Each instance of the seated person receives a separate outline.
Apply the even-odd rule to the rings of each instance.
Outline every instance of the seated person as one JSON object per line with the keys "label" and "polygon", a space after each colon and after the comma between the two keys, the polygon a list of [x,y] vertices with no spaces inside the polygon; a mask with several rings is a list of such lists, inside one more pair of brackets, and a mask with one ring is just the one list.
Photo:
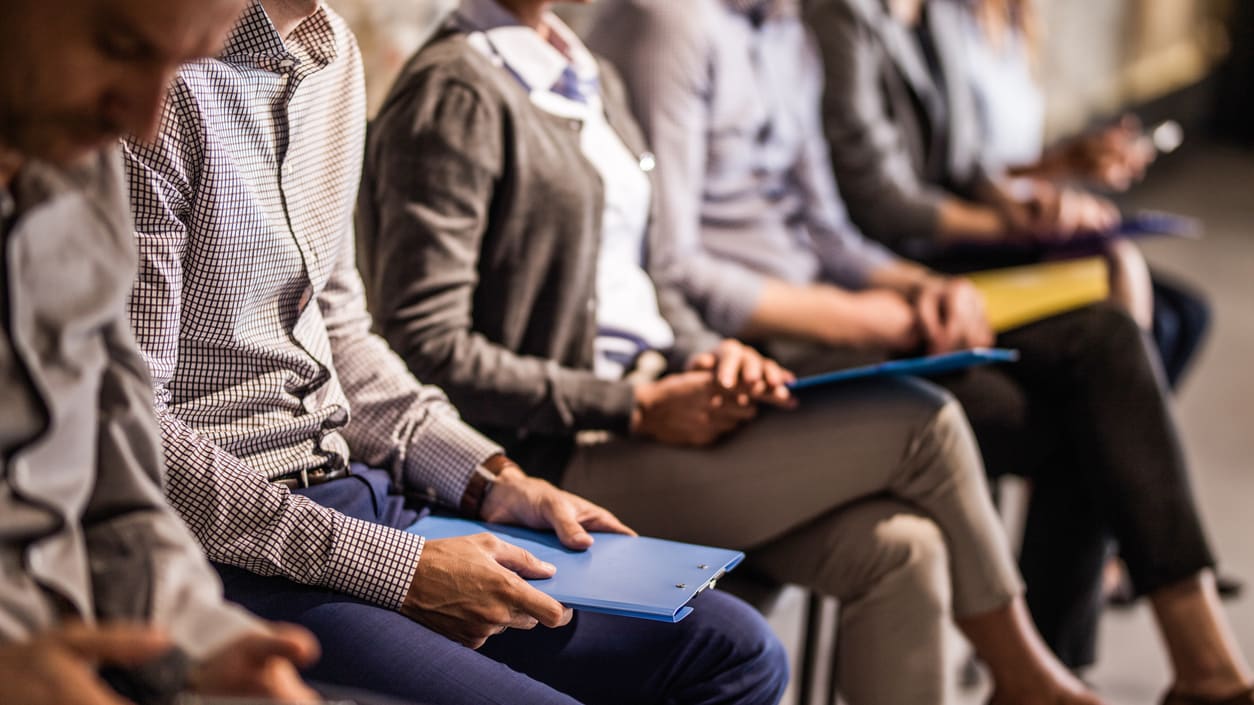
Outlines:
{"label": "seated person", "polygon": [[816,392],[794,403],[783,384],[791,376],[750,348],[709,331],[680,291],[658,275],[673,265],[665,232],[650,225],[651,163],[615,72],[595,59],[542,0],[463,0],[447,26],[411,60],[372,126],[358,211],[362,265],[378,327],[419,377],[440,383],[467,419],[567,488],[604,503],[646,533],[745,549],[749,566],[777,581],[801,584],[841,599],[839,681],[848,702],[941,703],[953,688],[943,632],[951,611],[993,667],[998,692],[994,702],[1096,702],[1049,657],[1027,619],[1012,559],[989,500],[977,451],[959,409],[935,389],[916,381],[879,381]]}
{"label": "seated person", "polygon": [[597,702],[775,703],[788,679],[784,652],[761,617],[745,604],[713,590],[699,596],[694,615],[676,625],[571,611],[523,580],[551,576],[555,568],[486,534],[433,541],[405,531],[420,515],[415,503],[438,503],[487,520],[553,529],[573,549],[591,545],[591,530],[629,532],[610,512],[523,473],[490,441],[462,422],[439,389],[418,383],[371,328],[353,255],[352,219],[365,131],[363,74],[354,39],[341,18],[316,1],[266,0],[248,5],[218,58],[190,64],[178,72],[156,140],[130,140],[125,147],[141,266],[129,306],[141,349],[154,375],[153,391],[168,463],[168,495],[218,567],[228,596],[260,614],[301,623],[318,635],[326,656],[309,672],[319,680],[437,705],[510,702],[522,705]]}
{"label": "seated person", "polygon": [[[829,168],[819,118],[823,79],[819,56],[791,1],[698,0],[679,7],[665,0],[622,0],[596,17],[589,41],[616,62],[657,153],[659,228],[676,243],[671,274],[722,333],[764,339],[795,338],[810,342],[814,356],[840,357],[852,347],[887,354],[915,348],[917,330],[934,352],[964,347],[988,340],[981,302],[969,285],[893,259],[867,242],[846,219]],[[1215,600],[1212,553],[1191,495],[1188,470],[1165,391],[1140,331],[1126,313],[1105,302],[1000,335],[996,342],[1022,351],[1019,363],[975,369],[942,380],[967,409],[991,472],[1021,472],[1034,480],[1022,563],[1029,601],[1044,636],[1056,647],[1069,636],[1070,616],[1094,599],[1110,534],[1117,538],[1138,594],[1149,595],[1175,665],[1176,693],[1252,697],[1249,669]]]}
{"label": "seated person", "polygon": [[[11,0],[0,6],[0,240],[5,254],[0,282],[0,529],[0,702],[15,705],[95,705],[121,703],[121,696],[97,675],[98,666],[131,669],[162,659],[164,677],[143,682],[166,693],[193,686],[197,692],[307,701],[317,696],[301,681],[295,668],[316,657],[317,645],[304,629],[263,623],[223,600],[221,586],[190,533],[162,498],[160,443],[152,417],[148,377],[130,331],[124,307],[136,262],[115,141],[123,130],[149,134],[168,77],[180,62],[215,51],[243,4],[237,0],[138,0],[124,4],[84,0]],[[146,52],[142,63],[119,51],[138,45]]]}
{"label": "seated person", "polygon": [[[967,79],[952,88],[971,90],[978,129],[980,159],[985,165],[1012,175],[1088,183],[1113,191],[1124,191],[1143,176],[1156,154],[1154,145],[1135,117],[1126,116],[1114,124],[1044,147],[1045,97],[1037,82],[1040,29],[1032,3],[1025,0],[981,0],[969,3],[955,3],[961,12],[962,61],[959,67]],[[1152,333],[1170,386],[1176,389],[1204,339],[1210,322],[1210,309],[1203,295],[1187,284],[1155,270],[1151,279],[1153,302]]]}

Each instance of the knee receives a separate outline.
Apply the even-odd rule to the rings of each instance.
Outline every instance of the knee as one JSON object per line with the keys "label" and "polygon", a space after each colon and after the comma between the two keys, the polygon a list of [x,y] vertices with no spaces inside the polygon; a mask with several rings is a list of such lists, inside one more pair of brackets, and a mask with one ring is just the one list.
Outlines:
{"label": "knee", "polygon": [[1109,303],[1102,303],[1088,307],[1083,318],[1083,330],[1074,340],[1089,349],[1104,349],[1111,353],[1122,354],[1131,349],[1144,350],[1144,342],[1143,331],[1130,314],[1120,306]]}
{"label": "knee", "polygon": [[894,609],[903,609],[906,605],[913,614],[944,618],[950,611],[952,595],[949,565],[949,553],[944,535],[933,520],[916,514],[899,513],[875,525],[874,544],[877,548],[876,569],[869,578],[865,597],[877,602],[892,603]]}
{"label": "knee", "polygon": [[781,699],[788,682],[790,669],[785,648],[763,617],[743,601],[721,592],[708,591],[697,598],[694,613],[684,622],[693,621],[687,628],[694,632],[689,642],[694,651],[708,658],[714,656],[715,660],[704,673],[690,673],[695,682],[729,695],[737,694],[737,702],[772,705]]}

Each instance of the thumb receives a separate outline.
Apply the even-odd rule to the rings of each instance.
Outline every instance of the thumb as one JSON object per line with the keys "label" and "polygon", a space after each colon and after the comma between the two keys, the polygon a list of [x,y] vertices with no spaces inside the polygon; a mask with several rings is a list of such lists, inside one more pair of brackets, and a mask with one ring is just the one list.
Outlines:
{"label": "thumb", "polygon": [[305,629],[296,625],[278,623],[269,625],[270,629],[268,633],[254,634],[243,637],[227,647],[239,651],[247,660],[258,662],[277,657],[294,663],[301,666],[308,665],[317,659],[320,650],[315,637]]}

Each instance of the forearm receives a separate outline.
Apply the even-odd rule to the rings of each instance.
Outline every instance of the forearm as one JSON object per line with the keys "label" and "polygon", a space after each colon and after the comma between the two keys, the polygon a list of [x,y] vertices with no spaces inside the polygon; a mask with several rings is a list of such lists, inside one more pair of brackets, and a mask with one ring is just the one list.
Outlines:
{"label": "forearm", "polygon": [[999,242],[1005,239],[1007,229],[1000,214],[994,207],[967,201],[952,197],[946,197],[939,203],[939,223],[937,238],[941,244],[948,245],[970,242]]}
{"label": "forearm", "polygon": [[780,337],[810,340],[834,347],[868,347],[872,338],[872,322],[868,320],[868,310],[860,305],[856,294],[825,284],[795,285],[769,278],[764,284],[762,292],[745,328],[739,337],[746,340]]}
{"label": "forearm", "polygon": [[887,289],[895,292],[908,299],[912,299],[921,287],[942,278],[941,275],[921,265],[905,260],[898,259],[872,272],[868,279],[868,288],[877,289]]}

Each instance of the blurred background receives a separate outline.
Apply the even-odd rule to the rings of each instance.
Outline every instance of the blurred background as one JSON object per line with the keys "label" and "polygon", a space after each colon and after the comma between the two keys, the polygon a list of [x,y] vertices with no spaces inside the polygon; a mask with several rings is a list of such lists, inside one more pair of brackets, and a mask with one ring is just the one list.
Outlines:
{"label": "blurred background", "polygon": [[[1148,125],[1170,117],[1183,125],[1185,141],[1179,150],[1159,158],[1144,181],[1116,199],[1126,211],[1153,209],[1192,215],[1203,221],[1206,236],[1200,241],[1162,239],[1144,244],[1153,267],[1181,276],[1206,293],[1214,309],[1214,326],[1200,358],[1178,397],[1178,410],[1195,473],[1198,494],[1226,573],[1254,581],[1254,423],[1254,311],[1254,57],[1254,3],[1247,0],[1037,0],[1044,40],[1040,50],[1040,78],[1046,90],[1048,135],[1058,139],[1133,111]],[[372,108],[382,99],[397,70],[455,4],[455,0],[328,0],[356,29],[367,66],[368,89]],[[1109,611],[1102,625],[1099,666],[1085,676],[1115,705],[1155,703],[1168,681],[1167,666],[1145,606]],[[796,649],[801,639],[802,595],[794,590],[770,617],[784,640]],[[1254,595],[1226,603],[1247,653],[1254,653]],[[559,5],[559,12],[578,30],[595,7]],[[978,685],[964,692],[970,703],[983,702]]]}

